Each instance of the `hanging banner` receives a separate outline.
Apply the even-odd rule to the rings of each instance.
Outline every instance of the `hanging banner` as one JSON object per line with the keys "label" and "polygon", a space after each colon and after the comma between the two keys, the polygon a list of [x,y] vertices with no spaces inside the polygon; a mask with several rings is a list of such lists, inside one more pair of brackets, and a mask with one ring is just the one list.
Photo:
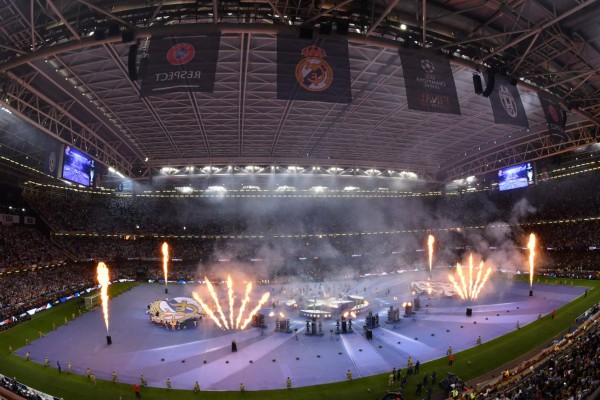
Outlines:
{"label": "hanging banner", "polygon": [[538,93],[539,99],[546,118],[549,134],[554,138],[562,141],[566,139],[565,129],[566,121],[566,113],[563,113],[560,105],[556,99],[542,93]]}
{"label": "hanging banner", "polygon": [[511,85],[508,79],[504,76],[496,74],[494,88],[489,98],[493,112],[495,124],[503,124],[514,125],[528,128],[528,121],[519,92],[516,85]]}
{"label": "hanging banner", "polygon": [[321,39],[309,40],[286,36],[277,36],[277,98],[287,100],[318,101],[336,103],[350,103],[352,99],[350,73],[348,45],[346,41]]}
{"label": "hanging banner", "polygon": [[406,50],[400,52],[407,97],[408,108],[413,110],[461,115],[460,106],[450,62],[446,57],[424,50]]}
{"label": "hanging banner", "polygon": [[141,96],[158,95],[163,93],[184,92],[205,92],[212,93],[214,88],[215,74],[220,41],[220,35],[209,35],[205,36],[173,37],[152,39],[149,47],[147,64],[140,73],[142,75],[141,90]]}
{"label": "hanging banner", "polygon": [[56,178],[61,178],[63,155],[63,144],[57,140],[50,137],[49,136],[46,140],[44,147],[46,151],[44,165],[44,172]]}

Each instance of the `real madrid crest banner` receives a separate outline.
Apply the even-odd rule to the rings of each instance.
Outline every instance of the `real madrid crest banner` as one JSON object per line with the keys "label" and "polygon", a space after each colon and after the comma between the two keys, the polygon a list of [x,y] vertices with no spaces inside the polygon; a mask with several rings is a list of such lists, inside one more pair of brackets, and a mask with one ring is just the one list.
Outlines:
{"label": "real madrid crest banner", "polygon": [[150,43],[148,54],[148,61],[144,71],[139,71],[142,76],[141,89],[141,96],[158,95],[163,93],[182,92],[213,92],[220,39],[220,35],[173,37],[152,39]]}
{"label": "real madrid crest banner", "polygon": [[286,36],[278,36],[277,41],[277,99],[331,102],[336,103],[350,103],[352,99],[350,75],[349,56],[347,41],[323,39],[309,40]]}
{"label": "real madrid crest banner", "polygon": [[496,74],[494,88],[490,96],[490,101],[494,117],[495,123],[513,125],[528,128],[528,121],[518,89],[515,85],[510,84],[508,78],[502,75]]}
{"label": "real madrid crest banner", "polygon": [[546,118],[549,134],[556,139],[562,140],[566,139],[565,131],[566,119],[566,114],[562,111],[560,106],[556,100],[539,92],[538,94],[539,99]]}
{"label": "real madrid crest banner", "polygon": [[408,109],[413,110],[461,115],[460,106],[450,63],[447,58],[424,50],[402,50],[400,53],[407,96]]}

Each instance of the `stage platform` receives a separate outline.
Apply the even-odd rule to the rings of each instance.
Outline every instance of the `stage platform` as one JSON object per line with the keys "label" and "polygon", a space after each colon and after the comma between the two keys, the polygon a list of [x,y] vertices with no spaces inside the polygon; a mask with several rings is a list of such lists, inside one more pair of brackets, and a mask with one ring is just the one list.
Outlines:
{"label": "stage platform", "polygon": [[[528,283],[493,278],[476,302],[467,302],[452,298],[430,298],[420,295],[421,309],[413,316],[394,324],[385,324],[388,306],[414,300],[409,288],[411,281],[419,279],[413,273],[339,282],[258,286],[256,293],[271,291],[272,299],[284,304],[295,293],[301,293],[306,298],[315,298],[323,292],[337,297],[341,293],[363,296],[370,301],[372,311],[379,313],[381,326],[373,330],[373,340],[365,340],[364,314],[353,320],[354,333],[339,335],[329,332],[335,329],[335,318],[323,321],[323,336],[305,336],[306,320],[293,311],[281,306],[274,310],[269,307],[263,310],[264,314],[283,312],[291,321],[292,329],[298,329],[297,333],[274,333],[275,319],[267,317],[267,329],[250,328],[243,331],[222,331],[206,317],[196,328],[172,331],[151,324],[146,312],[148,303],[166,297],[191,296],[194,285],[169,285],[169,295],[164,295],[164,286],[156,284],[142,284],[110,302],[110,333],[113,345],[106,345],[106,332],[100,308],[86,314],[16,351],[22,358],[28,350],[33,361],[40,363],[48,356],[53,368],[59,360],[64,367],[71,361],[75,373],[82,374],[90,367],[98,379],[110,380],[112,371],[117,370],[120,382],[137,383],[143,373],[150,386],[165,387],[165,378],[170,377],[174,388],[192,389],[195,381],[199,382],[202,390],[238,390],[242,381],[247,390],[279,389],[285,387],[286,377],[291,377],[294,386],[306,386],[345,380],[347,370],[351,370],[354,378],[387,372],[394,368],[405,368],[409,356],[422,362],[445,356],[449,345],[455,352],[475,346],[479,334],[485,342],[514,330],[518,321],[523,326],[536,320],[539,314],[546,315],[584,293],[586,288],[538,284],[534,285],[534,296],[530,297]],[[231,353],[231,340],[237,341],[238,352]],[[466,307],[473,308],[473,317],[466,317]]]}

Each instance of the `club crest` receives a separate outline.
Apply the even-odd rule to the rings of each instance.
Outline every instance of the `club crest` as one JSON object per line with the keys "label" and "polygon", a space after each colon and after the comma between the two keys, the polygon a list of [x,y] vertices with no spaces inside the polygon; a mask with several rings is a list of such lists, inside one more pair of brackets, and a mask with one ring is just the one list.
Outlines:
{"label": "club crest", "polygon": [[295,76],[298,83],[301,86],[305,89],[312,92],[320,92],[328,89],[333,82],[333,71],[330,65],[324,59],[326,52],[314,44],[303,49],[301,54],[305,57],[297,65],[295,71]]}
{"label": "club crest", "polygon": [[518,115],[518,110],[517,103],[514,97],[508,88],[504,85],[500,85],[499,92],[498,90],[500,101],[505,112],[511,117],[515,119]]}
{"label": "club crest", "polygon": [[178,297],[166,300],[160,300],[153,303],[150,306],[149,312],[152,319],[156,322],[166,322],[170,321],[181,322],[192,318],[196,318],[200,315],[201,307],[195,300],[185,297]]}

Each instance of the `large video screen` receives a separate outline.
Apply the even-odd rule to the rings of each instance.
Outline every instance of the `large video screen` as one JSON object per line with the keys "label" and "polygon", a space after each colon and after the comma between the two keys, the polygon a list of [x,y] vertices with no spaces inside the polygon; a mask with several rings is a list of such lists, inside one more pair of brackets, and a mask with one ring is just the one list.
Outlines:
{"label": "large video screen", "polygon": [[499,186],[499,190],[502,191],[526,187],[535,184],[534,177],[533,163],[525,163],[498,170]]}
{"label": "large video screen", "polygon": [[95,161],[87,155],[67,145],[65,146],[63,162],[62,177],[64,179],[88,187],[93,186],[94,180]]}

